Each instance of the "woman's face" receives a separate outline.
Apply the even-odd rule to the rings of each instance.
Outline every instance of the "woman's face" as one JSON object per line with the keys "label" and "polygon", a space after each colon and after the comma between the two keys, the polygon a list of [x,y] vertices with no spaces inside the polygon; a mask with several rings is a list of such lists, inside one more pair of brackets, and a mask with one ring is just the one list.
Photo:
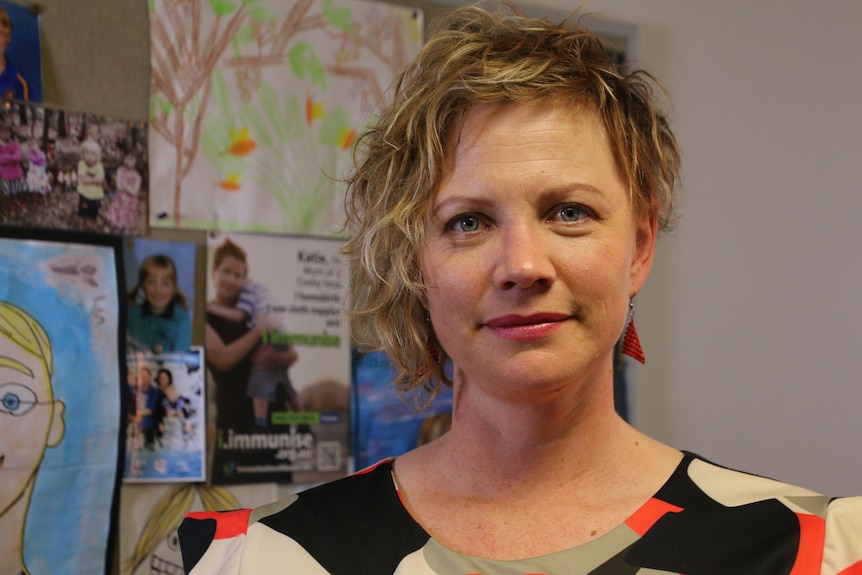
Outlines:
{"label": "woman's face", "polygon": [[247,269],[246,263],[232,256],[225,256],[214,270],[213,274],[216,296],[217,299],[225,302],[234,302],[245,282]]}
{"label": "woman's face", "polygon": [[460,140],[449,148],[449,158],[427,224],[420,265],[428,288],[425,299],[436,335],[455,365],[455,381],[477,382],[486,393],[535,400],[550,392],[571,388],[571,382],[607,383],[612,377],[612,351],[626,321],[630,297],[641,288],[651,264],[656,228],[649,218],[635,218],[627,188],[621,180],[603,128],[596,115],[559,106],[480,105],[468,113]]}
{"label": "woman's face", "polygon": [[152,311],[157,314],[163,313],[171,302],[176,294],[177,288],[170,272],[164,269],[152,269],[147,275],[143,283],[144,293]]}
{"label": "woman's face", "polygon": [[164,390],[166,388],[171,384],[171,378],[169,374],[165,372],[159,372],[157,379],[160,388]]}

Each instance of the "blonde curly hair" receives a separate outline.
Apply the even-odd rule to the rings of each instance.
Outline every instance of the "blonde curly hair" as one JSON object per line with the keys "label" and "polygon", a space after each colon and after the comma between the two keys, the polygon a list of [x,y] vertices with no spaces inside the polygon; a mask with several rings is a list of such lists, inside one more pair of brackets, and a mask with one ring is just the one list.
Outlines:
{"label": "blonde curly hair", "polygon": [[673,197],[679,174],[680,153],[658,95],[664,95],[654,77],[642,70],[627,71],[616,68],[598,37],[586,29],[574,14],[557,25],[546,19],[528,17],[512,4],[502,3],[489,7],[478,5],[457,9],[444,16],[420,52],[395,83],[392,101],[371,127],[358,138],[354,150],[354,173],[347,179],[345,253],[350,263],[350,300],[348,307],[354,339],[359,346],[384,350],[399,370],[396,382],[401,393],[421,389],[434,394],[441,383],[450,384],[443,368],[445,360],[436,341],[421,298],[425,288],[419,261],[425,225],[441,177],[447,142],[457,138],[467,112],[477,104],[505,103],[526,104],[560,104],[597,112],[607,133],[621,177],[628,184],[636,213],[654,218],[662,231],[671,225]]}

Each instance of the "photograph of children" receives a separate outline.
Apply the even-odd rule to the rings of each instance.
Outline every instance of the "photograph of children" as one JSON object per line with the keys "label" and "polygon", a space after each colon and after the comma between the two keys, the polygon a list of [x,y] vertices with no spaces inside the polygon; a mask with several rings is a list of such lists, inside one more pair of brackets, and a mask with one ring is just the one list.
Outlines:
{"label": "photograph of children", "polygon": [[205,480],[205,437],[206,433],[205,414],[203,348],[194,347],[189,350],[157,354],[138,352],[128,352],[126,357],[128,402],[128,417],[124,471],[124,480],[131,482],[189,482]]}
{"label": "photograph of children", "polygon": [[108,118],[71,112],[14,100],[0,116],[0,223],[47,228],[79,230],[120,235],[140,236],[146,233],[147,177],[147,134],[145,123],[113,120]]}
{"label": "photograph of children", "polygon": [[208,240],[208,266],[209,274],[205,340],[209,384],[215,404],[215,440],[213,446],[212,481],[216,483],[243,483],[260,481],[315,482],[345,474],[349,452],[348,417],[350,364],[347,325],[342,306],[346,277],[338,240],[244,234],[211,235]]}
{"label": "photograph of children", "polygon": [[191,346],[195,285],[194,275],[196,247],[193,243],[155,240],[146,238],[126,238],[124,242],[124,259],[126,286],[128,286],[127,302],[126,342],[128,350],[157,353],[188,350]]}
{"label": "photograph of children", "polygon": [[51,231],[49,235],[0,227],[0,573],[60,573],[69,572],[108,573],[116,526],[114,502],[121,478],[122,397],[121,308],[120,241],[110,236]]}
{"label": "photograph of children", "polygon": [[38,16],[27,7],[9,2],[0,2],[0,97],[6,100],[21,100],[35,102],[42,102],[42,78],[40,40]]}

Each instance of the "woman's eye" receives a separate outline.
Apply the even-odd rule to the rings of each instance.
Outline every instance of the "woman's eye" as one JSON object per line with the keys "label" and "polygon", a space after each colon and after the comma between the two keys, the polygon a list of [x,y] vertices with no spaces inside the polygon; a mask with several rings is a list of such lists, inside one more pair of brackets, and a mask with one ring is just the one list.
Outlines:
{"label": "woman's eye", "polygon": [[461,215],[453,219],[450,224],[450,227],[456,231],[461,232],[473,232],[478,230],[480,226],[480,219],[474,215]]}
{"label": "woman's eye", "polygon": [[584,207],[575,205],[567,205],[557,210],[556,214],[563,222],[576,222],[588,216],[589,212]]}

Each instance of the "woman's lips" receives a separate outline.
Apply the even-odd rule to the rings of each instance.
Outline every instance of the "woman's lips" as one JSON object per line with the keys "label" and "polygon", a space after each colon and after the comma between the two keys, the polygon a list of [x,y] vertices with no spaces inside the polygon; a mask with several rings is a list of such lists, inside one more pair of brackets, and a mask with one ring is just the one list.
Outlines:
{"label": "woman's lips", "polygon": [[519,340],[538,339],[546,336],[562,327],[564,321],[568,320],[571,316],[566,314],[554,313],[539,313],[527,316],[523,316],[515,314],[496,317],[485,322],[484,326],[497,335],[506,339]]}

